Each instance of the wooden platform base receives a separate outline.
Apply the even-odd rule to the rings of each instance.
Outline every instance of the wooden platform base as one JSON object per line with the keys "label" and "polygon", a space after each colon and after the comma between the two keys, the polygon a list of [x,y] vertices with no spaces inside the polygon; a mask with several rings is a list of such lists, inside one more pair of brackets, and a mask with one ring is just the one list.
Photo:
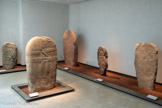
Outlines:
{"label": "wooden platform base", "polygon": [[48,90],[39,91],[38,94],[39,92],[39,96],[35,97],[31,97],[33,98],[29,97],[29,94],[28,87],[27,83],[23,84],[13,85],[10,87],[15,90],[24,100],[28,102],[40,99],[51,96],[53,96],[65,93],[74,91],[75,90],[71,87],[59,81],[57,81],[56,87],[52,89]]}
{"label": "wooden platform base", "polygon": [[[95,67],[87,65],[80,63],[78,63],[78,66],[73,66],[65,65],[64,61],[59,61],[58,64],[57,68],[63,70],[67,72],[78,76],[95,82],[115,89],[129,94],[140,98],[148,101],[162,106],[162,85],[156,83],[155,86],[155,90],[149,90],[141,88],[138,87],[137,80],[135,77],[130,77],[132,76],[125,75],[115,72],[111,71],[107,71],[106,76],[104,76],[100,75],[99,70],[97,67]],[[158,97],[158,100],[153,100],[149,99],[146,97],[149,93],[150,94]],[[96,78],[100,78],[103,79],[103,82],[100,82],[96,81]],[[65,70],[64,68],[66,67],[70,69],[69,70]]]}

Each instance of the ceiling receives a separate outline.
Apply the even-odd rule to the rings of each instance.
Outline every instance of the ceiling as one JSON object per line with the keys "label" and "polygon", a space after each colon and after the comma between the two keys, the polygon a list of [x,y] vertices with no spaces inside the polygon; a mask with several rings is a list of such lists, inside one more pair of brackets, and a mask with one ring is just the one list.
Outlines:
{"label": "ceiling", "polygon": [[53,2],[61,4],[68,4],[66,5],[71,4],[82,2],[87,1],[89,0],[32,0],[35,1],[42,1]]}

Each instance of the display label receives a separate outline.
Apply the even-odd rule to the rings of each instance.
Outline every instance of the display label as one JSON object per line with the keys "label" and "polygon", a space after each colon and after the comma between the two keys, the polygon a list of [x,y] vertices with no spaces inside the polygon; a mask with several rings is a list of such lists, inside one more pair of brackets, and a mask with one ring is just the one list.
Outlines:
{"label": "display label", "polygon": [[155,96],[149,94],[148,96],[147,94],[147,98],[154,100],[157,100],[158,98],[159,97]]}
{"label": "display label", "polygon": [[0,70],[0,72],[6,72],[6,70]]}
{"label": "display label", "polygon": [[69,68],[67,67],[65,67],[64,70],[69,70]]}
{"label": "display label", "polygon": [[31,97],[35,97],[39,96],[38,92],[34,92],[36,93],[31,93],[30,92],[29,97],[33,98]]}
{"label": "display label", "polygon": [[96,79],[95,80],[95,81],[102,82],[103,82],[103,79],[99,78],[98,78]]}

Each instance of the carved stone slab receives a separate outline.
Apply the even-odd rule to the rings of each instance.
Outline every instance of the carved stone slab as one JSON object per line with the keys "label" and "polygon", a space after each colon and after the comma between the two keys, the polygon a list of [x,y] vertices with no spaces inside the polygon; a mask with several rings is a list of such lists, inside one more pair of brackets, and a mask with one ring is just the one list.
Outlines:
{"label": "carved stone slab", "polygon": [[26,64],[27,68],[28,84],[29,92],[37,92],[37,91],[50,89],[54,87],[55,87],[56,80],[56,76],[57,58],[57,53],[56,44],[51,38],[44,36],[40,37],[35,37],[30,40],[27,44],[26,49]]}
{"label": "carved stone slab", "polygon": [[106,71],[108,67],[108,62],[107,57],[108,59],[108,54],[106,48],[104,46],[100,46],[98,49],[97,56],[98,54],[98,59],[99,71],[101,75],[106,75]]}
{"label": "carved stone slab", "polygon": [[156,75],[158,66],[158,49],[155,44],[149,43],[138,43],[135,47],[135,64],[136,74],[138,82],[138,86],[142,88],[149,89],[153,90],[154,88],[154,84],[156,79]]}
{"label": "carved stone slab", "polygon": [[15,68],[17,64],[17,48],[16,44],[9,42],[7,42],[3,44],[2,47],[2,56],[3,68],[6,69],[6,70]]}
{"label": "carved stone slab", "polygon": [[65,32],[63,38],[63,44],[64,54],[65,64],[68,65],[76,66],[77,65],[78,53],[78,44],[77,37],[74,31],[70,30],[66,31]]}

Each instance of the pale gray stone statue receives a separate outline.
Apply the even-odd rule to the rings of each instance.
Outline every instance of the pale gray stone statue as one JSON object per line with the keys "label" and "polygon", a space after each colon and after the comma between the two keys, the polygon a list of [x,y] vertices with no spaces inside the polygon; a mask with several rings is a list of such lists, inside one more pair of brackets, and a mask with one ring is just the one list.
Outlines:
{"label": "pale gray stone statue", "polygon": [[29,92],[37,92],[42,90],[46,90],[54,88],[56,83],[56,76],[57,58],[57,53],[56,44],[51,38],[44,36],[40,37],[35,37],[30,40],[27,44],[26,49],[26,64],[27,68],[28,86]]}
{"label": "pale gray stone statue", "polygon": [[136,74],[138,82],[138,86],[142,88],[149,89],[153,90],[155,85],[156,76],[158,67],[158,49],[155,44],[149,43],[138,43],[135,47],[135,64]]}
{"label": "pale gray stone statue", "polygon": [[15,68],[17,65],[17,54],[18,56],[17,52],[17,48],[16,44],[9,42],[7,42],[3,44],[2,47],[2,55],[3,69],[7,69],[6,70]]}
{"label": "pale gray stone statue", "polygon": [[101,75],[105,76],[106,75],[106,71],[108,67],[108,59],[107,61],[108,57],[108,54],[106,48],[104,46],[100,46],[98,49],[97,56],[98,54],[98,59],[99,71]]}
{"label": "pale gray stone statue", "polygon": [[78,54],[78,44],[77,37],[74,31],[70,30],[66,30],[68,31],[65,31],[63,38],[63,44],[64,54],[65,64],[68,65],[77,66]]}

